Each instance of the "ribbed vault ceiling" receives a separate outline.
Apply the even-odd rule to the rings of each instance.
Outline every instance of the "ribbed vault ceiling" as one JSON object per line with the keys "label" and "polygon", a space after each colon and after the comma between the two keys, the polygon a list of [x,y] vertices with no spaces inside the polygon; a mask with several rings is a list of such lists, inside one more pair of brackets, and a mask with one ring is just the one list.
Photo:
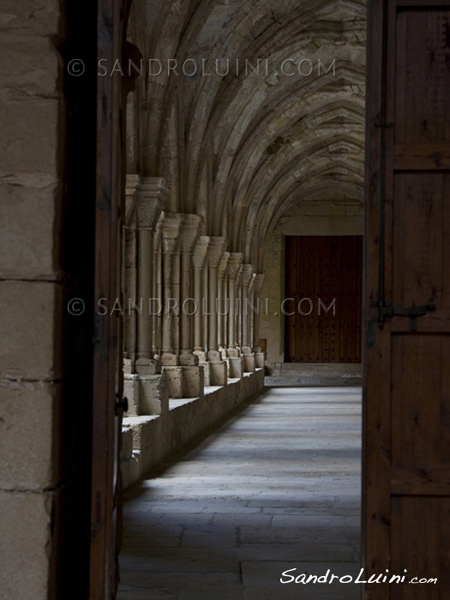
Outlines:
{"label": "ribbed vault ceiling", "polygon": [[[261,268],[265,238],[285,211],[307,199],[319,202],[363,203],[365,56],[366,2],[354,0],[178,0],[167,2],[152,0],[139,4],[134,1],[131,31],[145,58],[174,59],[181,65],[189,58],[211,75],[177,76],[149,77],[139,95],[143,117],[136,119],[140,161],[145,175],[166,177],[172,192],[167,210],[175,212],[197,212],[205,217],[205,234],[227,237],[230,251],[245,251],[245,261]],[[281,63],[290,58],[297,64],[304,58],[303,73],[307,73],[311,63],[314,69],[310,76],[298,74],[291,77],[281,74]],[[262,60],[260,72],[234,74],[237,58],[241,64]],[[226,77],[216,73],[216,62],[219,58],[223,74],[226,59],[230,60],[230,72]],[[319,58],[323,66],[320,76],[317,70]],[[334,61],[335,69],[325,72]],[[290,72],[293,67],[290,62],[285,68]]]}

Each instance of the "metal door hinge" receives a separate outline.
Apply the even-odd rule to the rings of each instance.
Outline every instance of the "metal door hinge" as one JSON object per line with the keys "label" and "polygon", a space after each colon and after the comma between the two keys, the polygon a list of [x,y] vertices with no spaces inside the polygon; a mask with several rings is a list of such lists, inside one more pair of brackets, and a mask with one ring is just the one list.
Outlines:
{"label": "metal door hinge", "polygon": [[381,328],[382,328],[385,322],[395,317],[406,317],[410,319],[410,325],[411,331],[417,331],[417,324],[416,319],[419,317],[425,316],[436,309],[436,305],[432,304],[417,306],[413,304],[411,307],[400,307],[382,306],[378,305],[379,311],[378,321]]}
{"label": "metal door hinge", "polygon": [[124,412],[128,412],[129,406],[128,400],[125,396],[122,401],[116,400],[116,415],[118,416],[121,410]]}

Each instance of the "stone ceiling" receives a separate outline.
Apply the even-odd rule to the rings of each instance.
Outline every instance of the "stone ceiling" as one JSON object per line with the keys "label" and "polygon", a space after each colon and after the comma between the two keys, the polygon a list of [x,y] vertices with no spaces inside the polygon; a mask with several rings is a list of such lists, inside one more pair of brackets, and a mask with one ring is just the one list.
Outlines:
{"label": "stone ceiling", "polygon": [[[134,97],[134,130],[130,136],[136,164],[128,167],[131,172],[141,169],[144,175],[165,177],[172,189],[167,210],[177,212],[197,212],[205,217],[205,234],[226,236],[230,250],[245,250],[245,262],[261,265],[265,239],[280,217],[303,200],[359,204],[363,202],[364,174],[366,2],[350,0],[177,0],[168,2],[135,0],[130,25],[130,40],[140,47],[146,61],[150,58],[162,65],[162,75],[142,78]],[[177,65],[178,73],[168,76],[168,60]],[[188,74],[181,73],[184,64]]]}

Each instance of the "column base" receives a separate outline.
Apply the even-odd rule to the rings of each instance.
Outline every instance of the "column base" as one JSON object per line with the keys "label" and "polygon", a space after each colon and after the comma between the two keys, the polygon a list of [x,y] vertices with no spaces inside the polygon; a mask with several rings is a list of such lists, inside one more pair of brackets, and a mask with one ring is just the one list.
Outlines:
{"label": "column base", "polygon": [[164,374],[152,375],[151,376],[132,374],[124,374],[124,396],[128,398],[129,408],[127,415],[132,416],[148,416],[164,414],[169,411],[169,392],[167,380]]}
{"label": "column base", "polygon": [[264,368],[265,366],[265,354],[262,352],[256,352],[255,355],[255,364],[256,368]]}
{"label": "column base", "polygon": [[179,356],[176,355],[172,353],[162,353],[161,359],[161,363],[163,367],[170,366],[179,366]]}
{"label": "column base", "polygon": [[184,366],[188,367],[195,366],[199,366],[199,357],[195,354],[191,352],[186,352],[181,354],[180,359],[180,366]]}
{"label": "column base", "polygon": [[136,374],[140,375],[147,376],[157,375],[161,373],[161,362],[153,359],[143,358],[139,358],[135,364],[135,370]]}
{"label": "column base", "polygon": [[199,363],[204,362],[207,360],[207,356],[205,351],[198,350],[194,350],[194,355],[198,357]]}
{"label": "column base", "polygon": [[244,362],[244,371],[247,373],[251,373],[255,372],[255,357],[254,353],[245,353],[243,354]]}
{"label": "column base", "polygon": [[228,366],[226,362],[221,361],[219,362],[210,362],[210,375],[209,377],[211,386],[226,386],[228,382]]}
{"label": "column base", "polygon": [[211,381],[210,376],[210,364],[208,361],[204,360],[199,363],[204,372],[204,385],[207,386],[213,385],[209,382]]}
{"label": "column base", "polygon": [[163,370],[167,378],[170,398],[177,399],[182,399],[195,398],[203,396],[204,386],[204,372],[202,366],[164,366]]}
{"label": "column base", "polygon": [[235,358],[240,356],[240,352],[238,348],[231,347],[227,349],[227,356],[231,358],[231,357]]}
{"label": "column base", "polygon": [[231,357],[228,359],[229,363],[229,374],[230,378],[236,379],[238,378],[242,378],[244,374],[244,358],[241,356],[237,356],[235,357]]}

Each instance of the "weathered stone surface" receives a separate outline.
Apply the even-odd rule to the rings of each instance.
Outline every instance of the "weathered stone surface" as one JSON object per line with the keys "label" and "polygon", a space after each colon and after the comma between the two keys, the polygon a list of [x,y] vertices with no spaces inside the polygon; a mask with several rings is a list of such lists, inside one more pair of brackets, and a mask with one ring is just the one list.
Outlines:
{"label": "weathered stone surface", "polygon": [[147,376],[140,376],[139,410],[138,414],[143,415],[159,415],[167,412],[169,408],[169,391],[167,379],[164,373],[163,375]]}
{"label": "weathered stone surface", "polygon": [[7,489],[38,490],[54,486],[55,478],[54,449],[58,434],[55,428],[55,418],[61,386],[41,383],[17,382],[13,381],[9,382],[3,381],[0,385],[0,394],[2,398],[0,405],[0,454],[2,458],[2,468],[0,472],[0,488]]}
{"label": "weathered stone surface", "polygon": [[13,491],[0,491],[2,534],[0,538],[0,554],[2,558],[2,567],[0,571],[0,588],[2,597],[9,600],[34,600],[47,598],[49,586],[49,552],[51,548],[51,517],[53,497],[53,493],[24,493]]}
{"label": "weathered stone surface", "polygon": [[55,277],[55,246],[53,238],[53,232],[55,224],[55,190],[56,184],[52,177],[41,173],[33,174],[22,173],[18,175],[8,175],[0,176],[0,277],[51,279]]}
{"label": "weathered stone surface", "polygon": [[3,145],[3,159],[0,164],[0,172],[3,177],[15,173],[12,178],[20,181],[22,174],[34,173],[36,178],[41,174],[57,176],[58,144],[58,131],[59,101],[54,99],[31,98],[12,102],[4,96],[0,96],[0,126],[2,133]]}
{"label": "weathered stone surface", "polygon": [[0,339],[8,341],[2,344],[0,350],[0,379],[54,380],[61,376],[59,337],[61,330],[59,324],[63,310],[61,298],[61,288],[58,284],[10,281],[2,281],[0,285],[0,304],[3,308],[0,314]]}
{"label": "weathered stone surface", "polygon": [[[125,537],[121,560],[122,579],[118,600],[138,600],[145,591],[150,597],[161,587],[169,594],[188,599],[260,599],[357,600],[355,593],[347,594],[349,586],[338,582],[333,585],[282,585],[279,579],[288,568],[323,576],[328,572],[341,576],[359,574],[359,517],[348,517],[349,511],[359,512],[360,468],[361,389],[286,389],[269,391],[176,462],[165,465],[166,469],[127,491],[128,501],[125,505]],[[210,395],[227,394],[240,384],[232,384]],[[177,409],[181,412],[195,407],[195,402]],[[243,381],[251,381],[254,375],[246,375]],[[210,407],[218,404],[211,396]],[[238,581],[233,577],[237,570],[240,575]]]}

